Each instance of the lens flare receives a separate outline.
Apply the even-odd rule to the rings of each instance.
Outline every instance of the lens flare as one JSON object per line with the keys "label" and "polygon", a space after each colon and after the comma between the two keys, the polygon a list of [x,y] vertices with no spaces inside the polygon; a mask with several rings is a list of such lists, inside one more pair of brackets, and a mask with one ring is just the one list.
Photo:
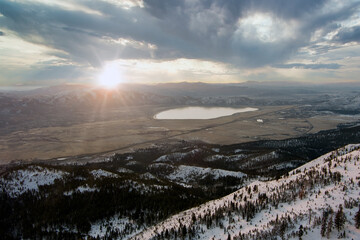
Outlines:
{"label": "lens flare", "polygon": [[114,63],[107,63],[99,75],[97,80],[97,84],[102,87],[110,89],[114,89],[115,88],[122,82],[122,78],[120,70],[118,65]]}

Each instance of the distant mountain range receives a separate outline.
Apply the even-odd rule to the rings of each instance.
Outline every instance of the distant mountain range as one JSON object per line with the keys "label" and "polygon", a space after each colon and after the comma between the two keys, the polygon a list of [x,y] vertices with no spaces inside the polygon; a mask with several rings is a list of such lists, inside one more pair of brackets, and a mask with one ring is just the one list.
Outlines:
{"label": "distant mountain range", "polygon": [[31,104],[39,104],[39,106],[65,106],[69,107],[84,106],[95,106],[101,103],[110,106],[158,104],[189,104],[242,105],[250,104],[257,105],[299,104],[324,103],[335,99],[338,104],[349,104],[352,100],[354,105],[359,104],[360,86],[356,85],[339,84],[325,85],[312,85],[301,83],[290,83],[278,82],[266,83],[250,82],[235,84],[210,84],[199,82],[192,83],[186,82],[179,83],[167,83],[150,85],[142,84],[121,84],[118,88],[111,90],[103,89],[88,85],[75,85],[77,84],[55,86],[39,88],[25,91],[0,91],[0,102],[2,109],[6,112],[5,107],[14,104],[15,107]]}
{"label": "distant mountain range", "polygon": [[102,112],[97,116],[106,116],[108,110],[131,106],[164,106],[168,107],[185,106],[230,106],[234,107],[286,105],[302,105],[314,111],[327,111],[339,114],[360,114],[360,89],[355,86],[342,85],[337,89],[335,84],[326,86],[318,85],[272,83],[264,83],[250,82],[239,84],[214,84],[181,82],[183,83],[168,83],[152,85],[140,84],[124,84],[113,90],[108,90],[86,85],[65,85],[46,87],[23,91],[0,91],[0,131],[6,132],[25,127],[57,126],[66,122],[70,124],[84,121],[84,115],[96,112]]}

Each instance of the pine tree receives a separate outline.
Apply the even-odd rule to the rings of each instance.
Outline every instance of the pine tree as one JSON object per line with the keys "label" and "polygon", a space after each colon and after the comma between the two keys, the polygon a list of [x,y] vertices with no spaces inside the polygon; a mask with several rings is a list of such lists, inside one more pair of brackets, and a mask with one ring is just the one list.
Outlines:
{"label": "pine tree", "polygon": [[299,240],[302,240],[302,237],[304,233],[303,228],[303,227],[301,224],[299,228],[299,234],[298,232],[299,236]]}
{"label": "pine tree", "polygon": [[228,234],[228,236],[227,240],[231,240],[232,239],[230,234]]}
{"label": "pine tree", "polygon": [[184,225],[182,228],[182,236],[185,236],[187,233],[187,227]]}
{"label": "pine tree", "polygon": [[327,225],[328,213],[324,211],[323,214],[322,218],[321,231],[321,236],[324,237],[325,237],[325,235],[327,228],[326,229]]}
{"label": "pine tree", "polygon": [[330,236],[331,230],[332,232],[333,224],[333,217],[331,214],[329,221],[327,225],[327,228],[326,235],[328,239]]}
{"label": "pine tree", "polygon": [[359,229],[360,227],[360,207],[359,205],[359,209],[354,218],[355,222],[355,227]]}
{"label": "pine tree", "polygon": [[197,219],[196,218],[195,214],[193,212],[192,215],[192,222],[195,223]]}
{"label": "pine tree", "polygon": [[343,212],[343,208],[342,205],[340,205],[335,217],[335,226],[337,229],[339,231],[343,229],[345,222],[345,216]]}
{"label": "pine tree", "polygon": [[285,233],[287,226],[287,225],[286,221],[283,221],[280,223],[279,234],[281,238],[281,239],[285,239]]}

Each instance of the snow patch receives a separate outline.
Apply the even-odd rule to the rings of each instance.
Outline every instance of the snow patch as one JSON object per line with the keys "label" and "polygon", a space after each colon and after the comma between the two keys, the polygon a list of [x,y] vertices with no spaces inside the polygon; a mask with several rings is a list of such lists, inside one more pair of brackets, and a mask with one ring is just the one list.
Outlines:
{"label": "snow patch", "polygon": [[120,168],[116,171],[119,173],[133,173],[133,171],[129,169],[125,168]]}
{"label": "snow patch", "polygon": [[87,184],[85,185],[83,185],[78,187],[74,190],[69,191],[65,192],[64,191],[64,195],[69,196],[73,194],[74,192],[78,193],[91,192],[99,191],[99,189],[97,188],[91,187]]}
{"label": "snow patch", "polygon": [[218,148],[212,148],[211,150],[214,152],[219,153],[220,151],[220,149]]}
{"label": "snow patch", "polygon": [[141,179],[150,180],[155,180],[159,179],[152,174],[148,172],[147,172],[141,175],[140,176]]}

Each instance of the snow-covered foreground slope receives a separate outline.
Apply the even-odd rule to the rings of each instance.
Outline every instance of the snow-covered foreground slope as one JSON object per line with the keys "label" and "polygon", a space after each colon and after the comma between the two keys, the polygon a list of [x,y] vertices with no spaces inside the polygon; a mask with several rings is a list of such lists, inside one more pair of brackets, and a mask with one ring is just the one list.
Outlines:
{"label": "snow-covered foreground slope", "polygon": [[[302,239],[322,239],[322,229],[324,238],[337,239],[344,236],[345,239],[360,239],[360,230],[355,228],[354,217],[359,208],[360,198],[360,144],[356,145],[349,145],[336,151],[326,154],[299,168],[292,171],[287,175],[278,180],[263,182],[257,181],[229,195],[217,200],[211,201],[200,206],[180,213],[148,229],[133,237],[133,239],[174,239],[178,238],[187,239],[233,239],[287,239],[298,239],[301,235]],[[336,216],[342,207],[346,220],[343,227],[335,228]]]}
{"label": "snow-covered foreground slope", "polygon": [[128,218],[122,218],[118,216],[114,216],[108,219],[99,221],[93,224],[92,223],[91,229],[88,234],[92,237],[95,238],[100,238],[102,239],[106,237],[109,230],[109,229],[110,228],[106,226],[111,226],[112,230],[118,231],[124,234],[120,236],[120,239],[128,239],[137,233],[144,229],[144,226],[139,226],[132,220]]}

